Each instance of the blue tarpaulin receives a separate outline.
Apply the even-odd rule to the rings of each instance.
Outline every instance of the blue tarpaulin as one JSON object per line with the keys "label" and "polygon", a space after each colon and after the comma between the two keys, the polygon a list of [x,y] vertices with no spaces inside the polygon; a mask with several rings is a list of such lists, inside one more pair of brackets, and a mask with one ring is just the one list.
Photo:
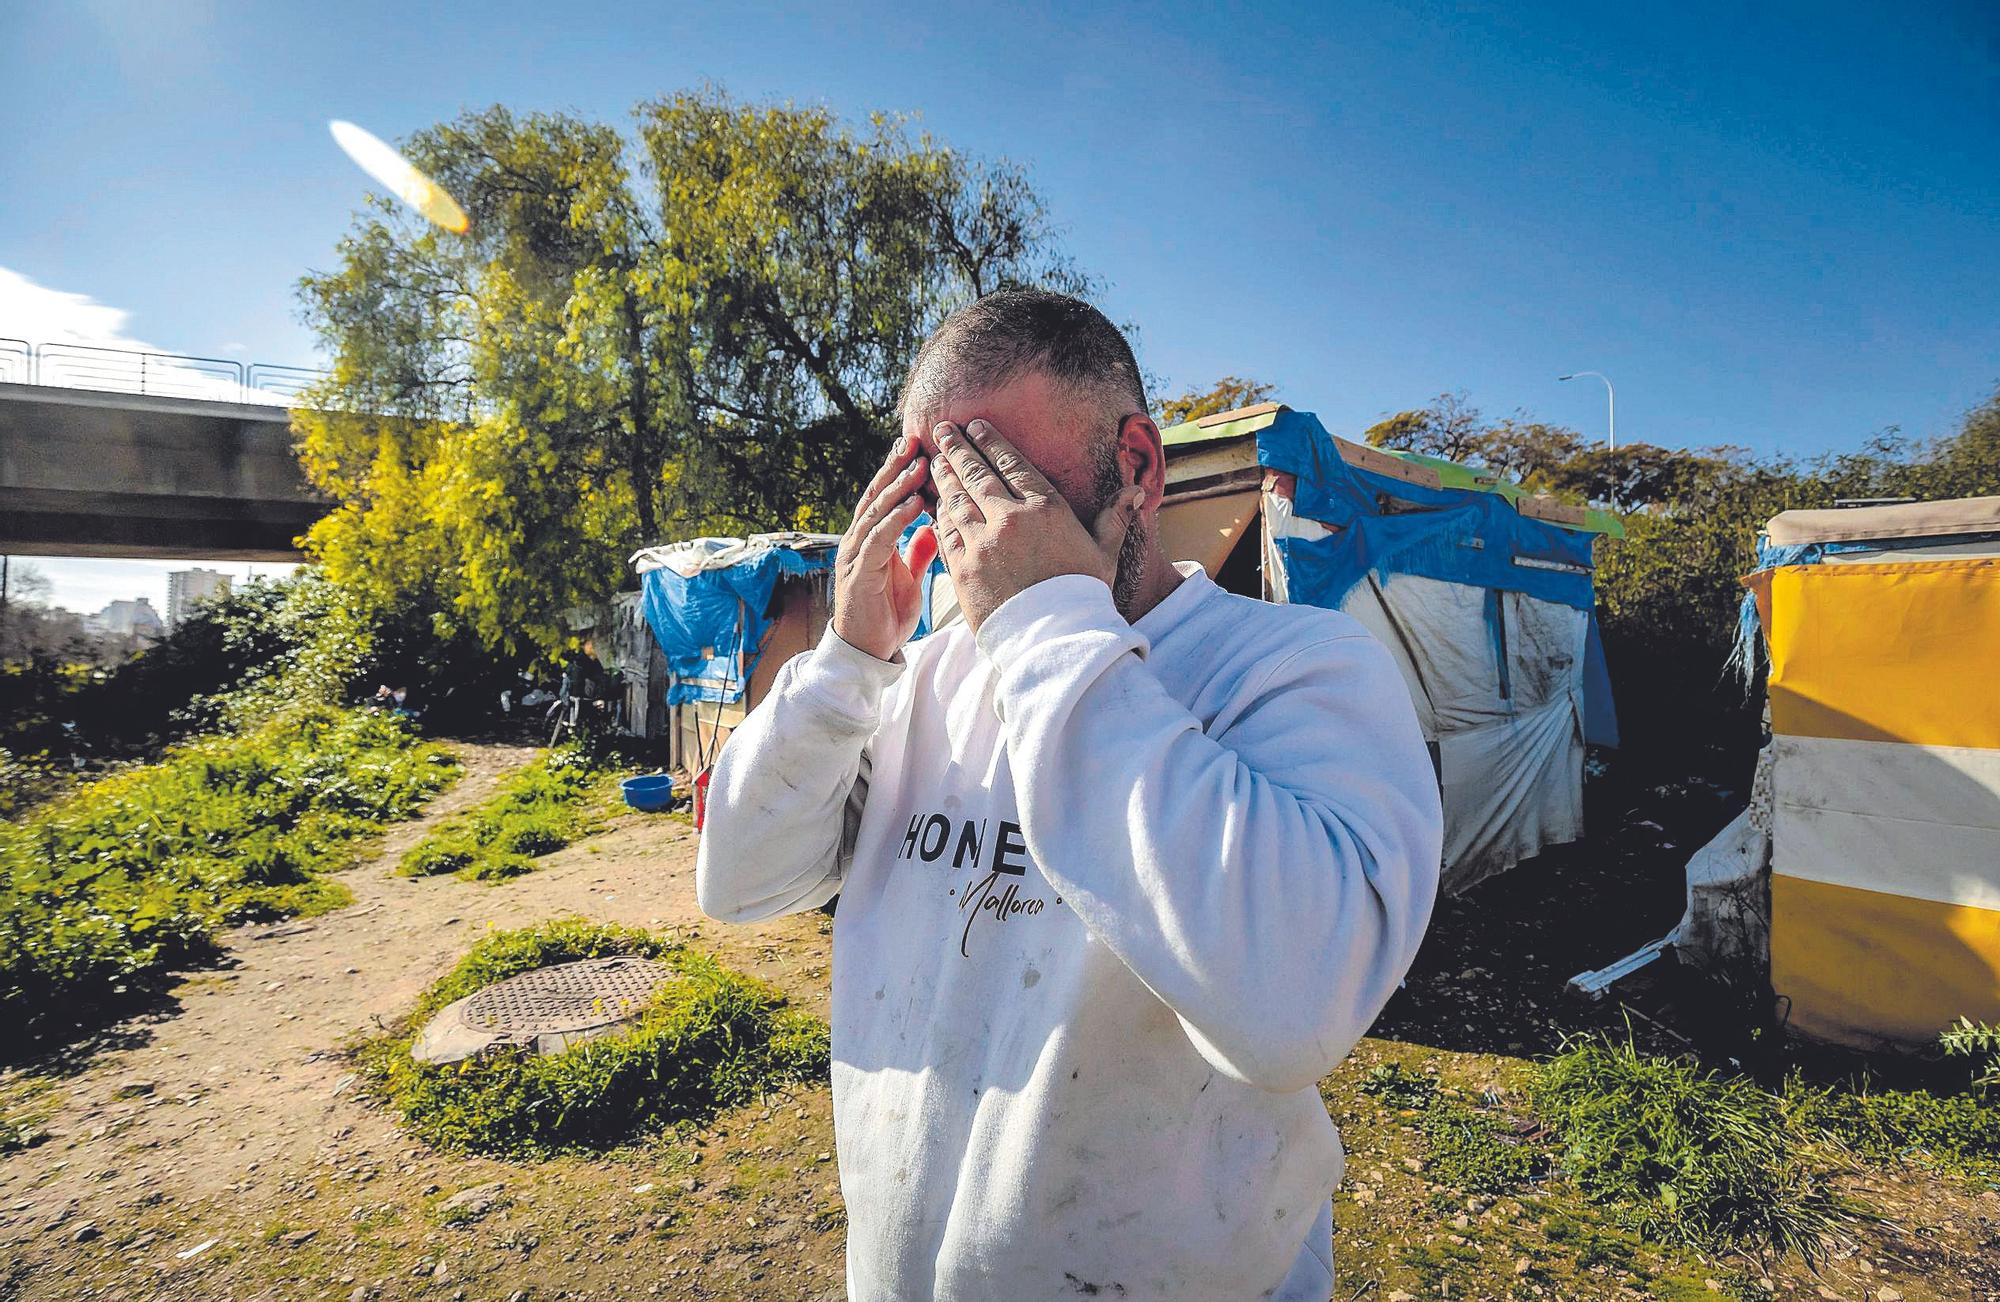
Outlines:
{"label": "blue tarpaulin", "polygon": [[[1289,600],[1338,609],[1353,588],[1371,575],[1381,582],[1403,573],[1498,591],[1512,591],[1591,613],[1584,677],[1587,740],[1615,746],[1617,732],[1601,638],[1595,617],[1592,579],[1594,534],[1523,516],[1502,494],[1466,488],[1432,488],[1353,465],[1342,458],[1331,436],[1311,413],[1284,409],[1256,434],[1259,464],[1294,475],[1293,512],[1334,531],[1321,538],[1280,537],[1273,541],[1288,575]],[[1498,605],[1489,604],[1496,643]]]}
{"label": "blue tarpaulin", "polygon": [[667,567],[642,573],[642,609],[674,677],[665,698],[670,706],[692,701],[739,702],[771,626],[768,611],[773,590],[780,578],[830,570],[836,554],[830,547],[806,552],[774,545],[735,563],[685,576]]}
{"label": "blue tarpaulin", "polygon": [[[829,572],[837,556],[835,548],[826,544],[803,549],[776,544],[760,546],[719,539],[702,541],[719,552],[741,551],[742,559],[701,569],[685,576],[670,564],[642,571],[642,611],[666,658],[672,679],[665,701],[670,706],[692,701],[734,703],[741,700],[772,626],[769,609],[774,590],[782,578]],[[923,578],[923,612],[912,641],[931,632],[932,589],[935,578],[946,571],[938,559]],[[917,528],[930,522],[926,514],[904,530],[903,545]]]}
{"label": "blue tarpaulin", "polygon": [[1311,413],[1286,410],[1257,435],[1259,464],[1295,475],[1295,514],[1339,530],[1325,539],[1278,539],[1295,600],[1335,608],[1366,575],[1418,574],[1443,581],[1513,591],[1587,611],[1594,605],[1591,580],[1593,534],[1525,517],[1500,494],[1469,489],[1433,489],[1352,466],[1341,458],[1330,436]]}

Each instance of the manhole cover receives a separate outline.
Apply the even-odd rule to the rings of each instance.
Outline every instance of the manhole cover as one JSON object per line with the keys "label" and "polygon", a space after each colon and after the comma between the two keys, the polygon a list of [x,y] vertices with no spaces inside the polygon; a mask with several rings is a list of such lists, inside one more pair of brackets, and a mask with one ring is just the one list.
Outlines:
{"label": "manhole cover", "polygon": [[474,993],[468,1000],[462,1016],[469,1026],[523,1039],[534,1035],[574,1033],[622,1020],[642,1005],[669,974],[664,967],[634,956],[574,962],[526,972]]}
{"label": "manhole cover", "polygon": [[673,975],[666,967],[643,958],[626,956],[573,962],[523,973],[478,991],[440,1011],[424,1029],[413,1047],[414,1057],[432,1063],[456,1062],[488,1049],[516,1046],[541,1053],[554,1053],[572,1043],[604,1033],[638,1015],[656,989]]}

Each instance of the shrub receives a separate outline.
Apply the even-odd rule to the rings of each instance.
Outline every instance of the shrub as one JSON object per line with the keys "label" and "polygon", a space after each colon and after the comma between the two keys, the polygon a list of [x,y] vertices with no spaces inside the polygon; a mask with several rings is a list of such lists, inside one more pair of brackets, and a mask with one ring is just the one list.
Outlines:
{"label": "shrub", "polygon": [[1532,1089],[1536,1111],[1556,1135],[1558,1164],[1591,1199],[1618,1205],[1623,1220],[1645,1236],[1706,1252],[1751,1246],[1796,1251],[1817,1262],[1830,1238],[1858,1213],[1831,1192],[1830,1180],[1843,1167],[1838,1155],[1806,1141],[1776,1097],[1745,1079],[1719,1076],[1682,1061],[1642,1055],[1629,1043],[1593,1040],[1576,1044],[1539,1069]]}
{"label": "shrub", "polygon": [[[735,972],[695,949],[663,942],[643,931],[566,920],[489,937],[425,994],[404,1033],[364,1045],[359,1056],[379,1093],[396,1107],[414,1133],[441,1149],[522,1156],[612,1147],[678,1122],[698,1121],[724,1108],[748,1101],[772,1086],[824,1075],[831,1057],[825,1024],[786,1005],[783,996],[764,983]],[[642,955],[666,966],[672,973],[631,1026],[546,1055],[503,1049],[444,1067],[420,1063],[409,1052],[423,1021],[451,1002],[520,972],[564,962],[621,954]]]}
{"label": "shrub", "polygon": [[458,772],[448,753],[420,742],[393,719],[312,706],[296,710],[244,735],[193,742],[168,752],[163,760],[86,785],[20,821],[0,825],[0,1009],[8,1022],[37,1033],[58,1014],[81,1021],[105,1005],[157,985],[167,972],[204,951],[214,930],[241,922],[328,907],[344,899],[344,891],[318,874],[346,863],[356,838],[412,813]]}
{"label": "shrub", "polygon": [[500,880],[534,870],[534,859],[563,848],[592,830],[594,805],[601,800],[607,772],[579,748],[567,747],[544,754],[508,778],[491,798],[441,824],[405,854],[397,870],[406,877],[455,873],[470,880]]}

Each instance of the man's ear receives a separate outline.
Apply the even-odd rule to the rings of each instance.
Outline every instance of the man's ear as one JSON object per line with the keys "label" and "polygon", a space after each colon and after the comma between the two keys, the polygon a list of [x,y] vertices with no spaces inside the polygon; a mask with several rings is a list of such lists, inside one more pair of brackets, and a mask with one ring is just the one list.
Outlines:
{"label": "man's ear", "polygon": [[1119,459],[1125,481],[1145,490],[1145,506],[1154,509],[1164,499],[1166,462],[1160,431],[1152,419],[1142,412],[1124,417],[1119,430]]}

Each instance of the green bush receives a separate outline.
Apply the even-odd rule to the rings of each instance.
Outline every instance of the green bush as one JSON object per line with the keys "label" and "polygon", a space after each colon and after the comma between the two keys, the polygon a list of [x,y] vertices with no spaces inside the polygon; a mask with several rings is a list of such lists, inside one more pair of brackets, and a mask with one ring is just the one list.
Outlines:
{"label": "green bush", "polygon": [[[1831,507],[1841,499],[1900,498],[1932,500],[2000,493],[2000,391],[1966,414],[1955,435],[1921,443],[1889,433],[1857,451],[1800,462],[1754,458],[1733,447],[1691,452],[1648,450],[1660,462],[1642,499],[1622,494],[1621,502],[1644,501],[1644,508],[1624,515],[1625,538],[1604,538],[1597,544],[1595,585],[1626,758],[1653,773],[1675,776],[1724,756],[1728,785],[1746,782],[1760,735],[1761,694],[1728,668],[1735,646],[1742,577],[1756,569],[1756,534],[1773,515],[1788,509]],[[1640,456],[1643,445],[1633,445],[1619,455]]]}
{"label": "green bush", "polygon": [[1801,1252],[1810,1262],[1818,1260],[1830,1238],[1858,1214],[1829,1187],[1845,1163],[1829,1146],[1813,1144],[1793,1123],[1779,1099],[1748,1080],[1717,1075],[1680,1060],[1641,1055],[1632,1044],[1593,1039],[1575,1045],[1539,1068],[1532,1090],[1536,1111],[1556,1136],[1558,1165],[1592,1200],[1615,1204],[1626,1223],[1648,1237],[1706,1252],[1751,1247]]}
{"label": "green bush", "polygon": [[347,863],[355,839],[410,814],[457,774],[456,761],[386,717],[306,706],[240,736],[202,740],[170,750],[161,761],[93,782],[20,821],[0,824],[0,1011],[7,1023],[39,1034],[58,1016],[81,1024],[111,1002],[156,986],[166,973],[206,949],[215,930],[236,923],[329,907],[346,898],[343,889],[318,875]]}
{"label": "green bush", "polygon": [[[826,1026],[815,1017],[786,1007],[784,997],[764,983],[735,972],[695,949],[663,942],[644,931],[566,920],[489,937],[425,994],[404,1033],[364,1045],[359,1055],[376,1089],[399,1110],[414,1133],[442,1149],[519,1156],[606,1148],[752,1099],[772,1086],[824,1075],[831,1057]],[[550,1056],[505,1049],[442,1067],[419,1063],[409,1051],[423,1023],[440,1008],[519,972],[564,962],[623,954],[648,957],[672,972],[630,1028],[589,1039]]]}
{"label": "green bush", "polygon": [[444,822],[404,855],[397,871],[406,877],[455,873],[470,880],[500,880],[533,870],[535,858],[561,849],[592,830],[597,805],[601,804],[608,772],[579,748],[567,747],[544,754],[508,778],[492,798]]}

